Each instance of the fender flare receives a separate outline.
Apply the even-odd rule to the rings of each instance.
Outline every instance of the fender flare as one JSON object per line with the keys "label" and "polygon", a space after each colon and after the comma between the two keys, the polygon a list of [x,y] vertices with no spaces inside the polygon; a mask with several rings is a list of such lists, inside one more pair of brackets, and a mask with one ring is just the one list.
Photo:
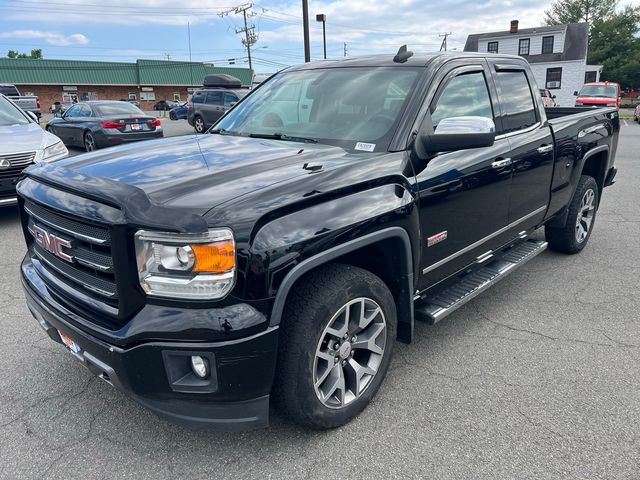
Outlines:
{"label": "fender flare", "polygon": [[410,237],[405,229],[395,226],[376,231],[333,247],[301,262],[290,270],[281,283],[275,298],[270,317],[269,326],[274,326],[280,323],[288,295],[293,286],[303,275],[316,268],[346,254],[387,239],[396,239],[402,242],[404,254],[402,287],[398,304],[398,336],[401,341],[410,342],[413,334],[414,313],[413,304],[414,278],[413,265],[413,257]]}

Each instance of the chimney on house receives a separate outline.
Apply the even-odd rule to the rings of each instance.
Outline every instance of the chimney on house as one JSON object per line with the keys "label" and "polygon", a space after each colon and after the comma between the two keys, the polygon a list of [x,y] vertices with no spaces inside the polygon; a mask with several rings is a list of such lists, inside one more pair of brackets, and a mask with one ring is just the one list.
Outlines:
{"label": "chimney on house", "polygon": [[517,33],[518,31],[519,20],[512,20],[510,24],[510,33]]}

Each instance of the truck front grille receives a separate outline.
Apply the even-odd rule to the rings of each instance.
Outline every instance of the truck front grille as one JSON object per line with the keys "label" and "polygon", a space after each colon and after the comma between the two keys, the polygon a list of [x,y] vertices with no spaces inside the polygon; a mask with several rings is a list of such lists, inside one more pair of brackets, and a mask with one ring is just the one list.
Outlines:
{"label": "truck front grille", "polygon": [[[26,228],[31,238],[29,242],[32,259],[41,276],[48,286],[71,307],[85,308],[92,313],[91,320],[110,328],[117,326],[116,318],[119,310],[119,299],[111,247],[111,231],[105,226],[92,224],[83,219],[71,217],[25,199]],[[96,317],[97,312],[107,319],[103,323]]]}

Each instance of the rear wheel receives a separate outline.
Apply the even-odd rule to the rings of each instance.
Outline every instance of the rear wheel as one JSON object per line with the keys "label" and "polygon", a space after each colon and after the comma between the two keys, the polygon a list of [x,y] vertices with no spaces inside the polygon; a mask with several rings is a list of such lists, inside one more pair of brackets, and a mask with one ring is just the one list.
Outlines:
{"label": "rear wheel", "polygon": [[569,206],[569,210],[567,220],[565,226],[561,228],[545,227],[545,236],[550,248],[553,250],[564,253],[573,254],[580,252],[586,245],[592,232],[597,211],[598,201],[598,187],[594,177],[583,175],[580,179],[574,196]]}
{"label": "rear wheel", "polygon": [[194,117],[194,128],[197,133],[204,133],[206,129],[204,121],[201,116],[198,116]]}
{"label": "rear wheel", "polygon": [[95,140],[91,132],[86,132],[84,136],[84,146],[87,152],[90,152],[96,150],[96,145]]}
{"label": "rear wheel", "polygon": [[274,386],[274,401],[288,418],[308,427],[322,429],[338,427],[348,422],[362,411],[375,395],[383,380],[390,362],[396,333],[396,311],[393,297],[384,282],[368,271],[348,265],[328,265],[311,272],[295,286],[288,298],[280,330],[280,347],[276,382]]}

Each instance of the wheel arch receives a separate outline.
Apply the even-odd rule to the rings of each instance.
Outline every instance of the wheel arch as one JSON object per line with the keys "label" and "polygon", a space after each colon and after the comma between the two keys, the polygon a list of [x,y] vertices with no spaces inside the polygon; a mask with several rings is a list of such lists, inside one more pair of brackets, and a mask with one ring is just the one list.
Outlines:
{"label": "wheel arch", "polygon": [[598,186],[598,199],[601,198],[605,180],[606,168],[608,164],[609,154],[609,145],[601,145],[590,150],[583,156],[578,178],[582,175],[587,175],[591,176],[595,179]]}
{"label": "wheel arch", "polygon": [[[407,343],[412,340],[414,319],[413,306],[414,274],[411,241],[408,232],[400,227],[390,227],[363,236],[336,246],[303,261],[291,269],[282,281],[275,298],[270,317],[270,327],[280,323],[288,296],[294,285],[308,273],[321,266],[330,263],[345,263],[363,268],[379,276],[390,290],[395,300],[398,320],[398,339]],[[393,253],[399,255],[399,261],[391,261]],[[379,253],[374,257],[376,261],[372,263],[371,252]]]}

